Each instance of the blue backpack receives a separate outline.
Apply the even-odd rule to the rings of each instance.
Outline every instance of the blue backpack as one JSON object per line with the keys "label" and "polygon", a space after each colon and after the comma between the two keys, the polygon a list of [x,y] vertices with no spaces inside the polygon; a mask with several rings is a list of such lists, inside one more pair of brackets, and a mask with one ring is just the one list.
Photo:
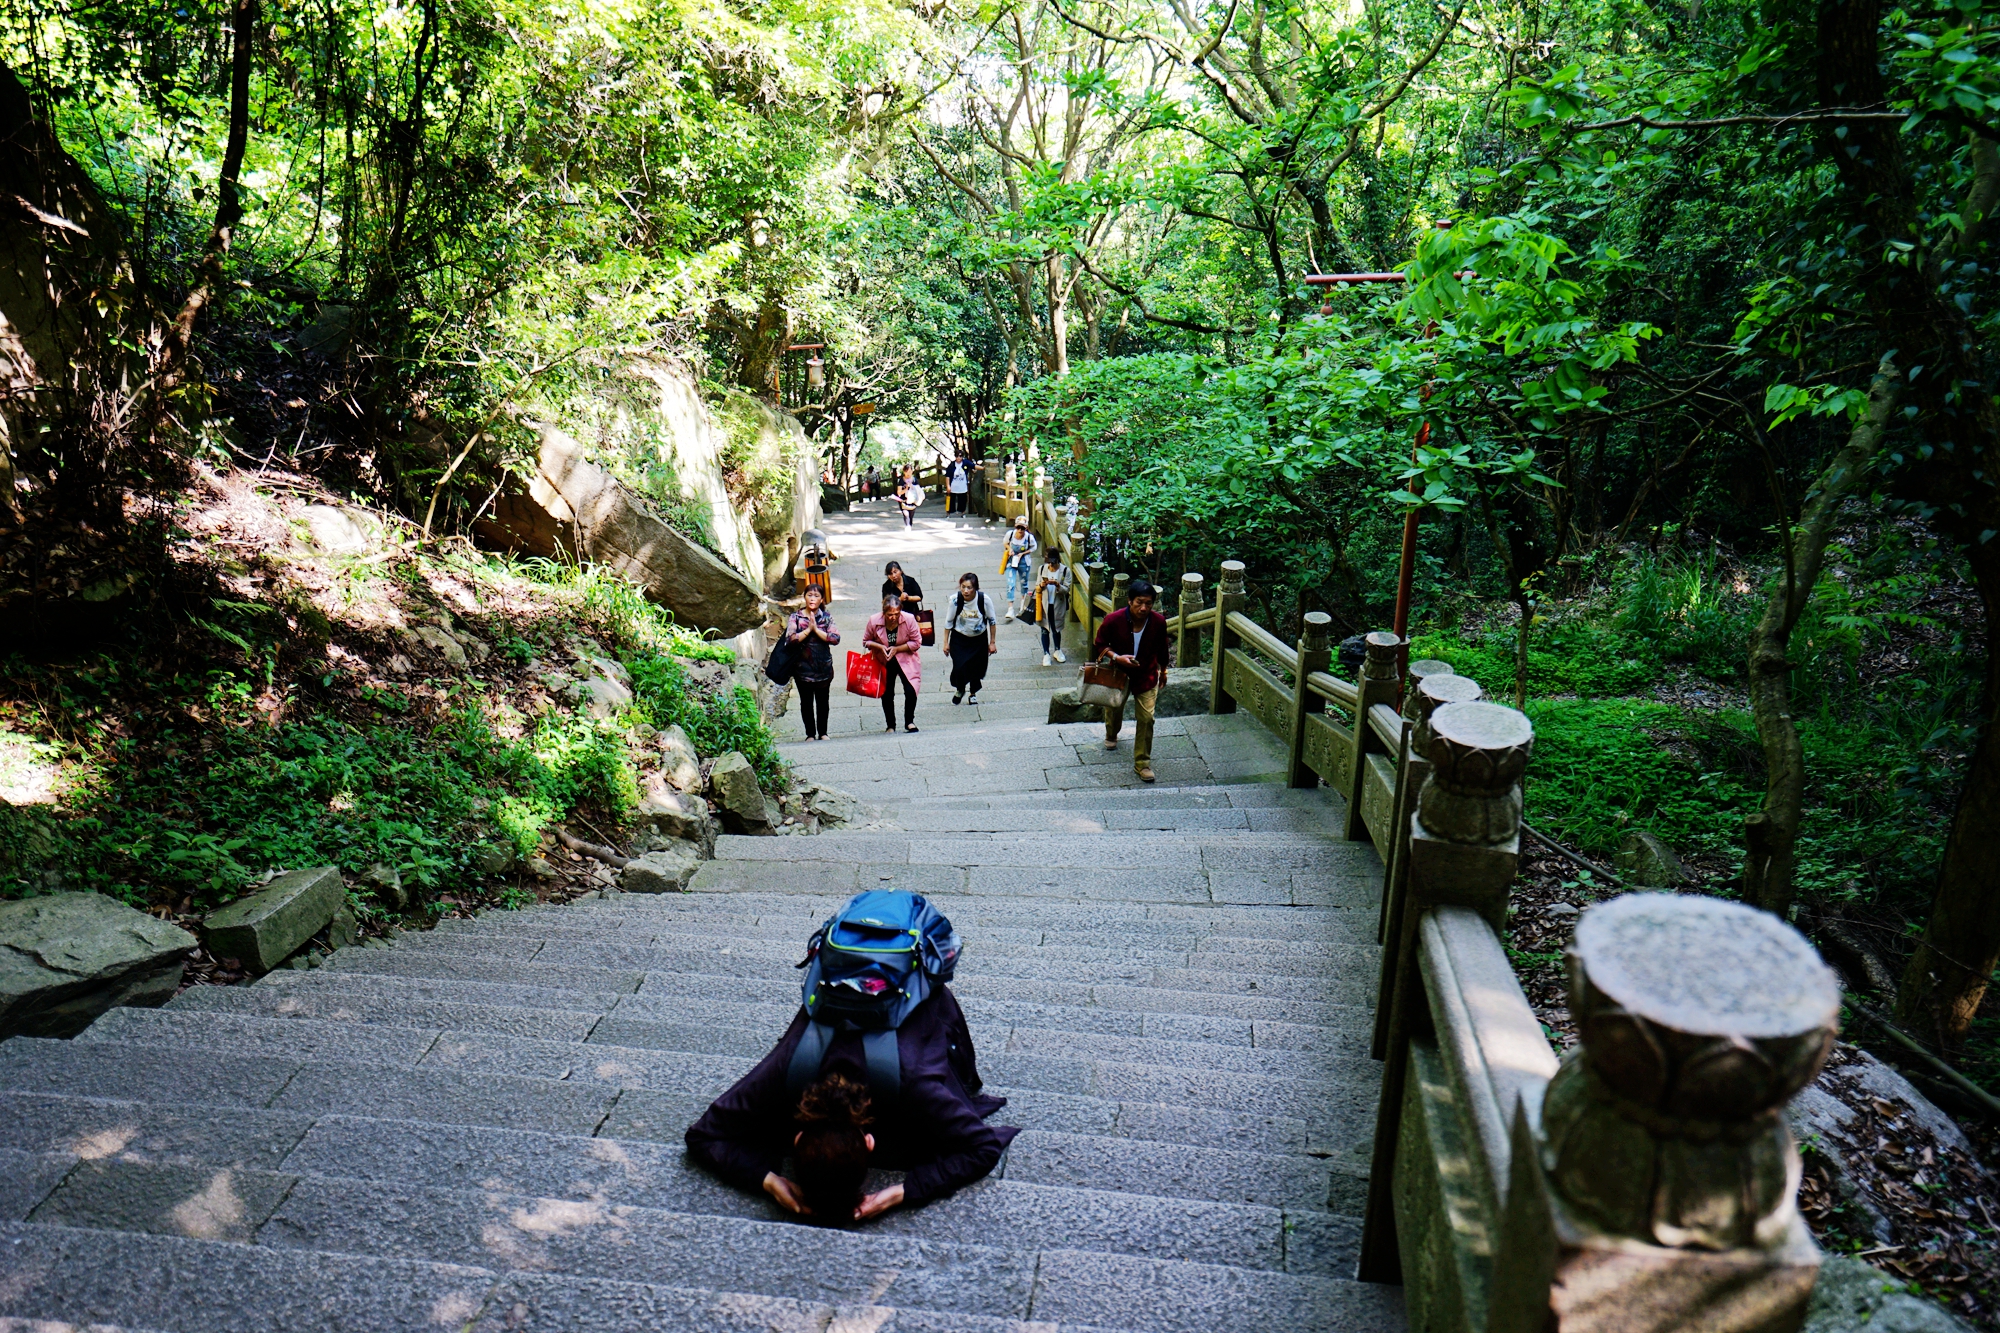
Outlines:
{"label": "blue backpack", "polygon": [[802,1000],[810,1022],[787,1068],[787,1085],[795,1098],[817,1077],[836,1032],[861,1031],[869,1084],[878,1096],[893,1098],[901,1086],[897,1028],[931,994],[932,986],[950,981],[961,950],[961,940],[948,919],[922,896],[905,891],[877,890],[856,894],[824,923],[808,942]]}

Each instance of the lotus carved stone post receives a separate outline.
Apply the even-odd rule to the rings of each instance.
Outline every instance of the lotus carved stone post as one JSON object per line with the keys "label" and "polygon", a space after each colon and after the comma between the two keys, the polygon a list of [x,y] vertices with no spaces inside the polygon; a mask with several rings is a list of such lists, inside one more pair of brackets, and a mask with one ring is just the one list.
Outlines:
{"label": "lotus carved stone post", "polygon": [[1366,636],[1365,655],[1357,685],[1358,692],[1352,740],[1351,764],[1346,768],[1347,788],[1341,793],[1347,802],[1344,836],[1351,841],[1369,837],[1364,818],[1362,797],[1367,777],[1367,753],[1384,748],[1369,726],[1369,710],[1376,705],[1394,705],[1400,689],[1401,670],[1398,659],[1406,646],[1404,640],[1392,632],[1376,631]]}
{"label": "lotus carved stone post", "polygon": [[[1416,797],[1408,831],[1407,871],[1402,897],[1385,944],[1375,1049],[1384,1064],[1359,1274],[1363,1281],[1401,1281],[1404,1273],[1395,1196],[1398,1154],[1409,1086],[1411,1036],[1430,1027],[1430,1014],[1416,955],[1421,920],[1433,908],[1456,907],[1476,910],[1497,933],[1504,928],[1509,890],[1517,872],[1521,799],[1519,783],[1533,748],[1533,729],[1528,717],[1515,709],[1483,701],[1436,702],[1465,688],[1442,682],[1461,678],[1434,676],[1424,682],[1434,709],[1428,718],[1430,772]],[[1394,652],[1394,635],[1370,636],[1371,658],[1379,636]]]}
{"label": "lotus carved stone post", "polygon": [[[1409,721],[1405,758],[1399,770],[1394,809],[1396,831],[1385,875],[1385,891],[1378,926],[1378,939],[1384,942],[1394,937],[1408,878],[1411,819],[1419,793],[1433,769],[1427,753],[1433,740],[1429,718],[1440,707],[1450,703],[1479,701],[1484,690],[1473,680],[1446,672],[1425,672],[1406,696],[1404,715]],[[1384,1006],[1378,1009],[1378,1033],[1386,1032]],[[1422,662],[1412,665],[1413,678],[1417,667],[1439,665]]]}
{"label": "lotus carved stone post", "polygon": [[1245,580],[1245,567],[1241,561],[1225,560],[1221,567],[1221,579],[1218,592],[1212,672],[1210,713],[1215,714],[1236,712],[1236,701],[1226,690],[1227,653],[1236,640],[1227,623],[1229,615],[1242,609],[1247,603]]}
{"label": "lotus carved stone post", "polygon": [[1198,665],[1200,631],[1188,627],[1187,618],[1202,611],[1204,577],[1198,572],[1187,572],[1182,575],[1178,608],[1179,623],[1175,659],[1175,665],[1183,668]]}
{"label": "lotus carved stone post", "polygon": [[1835,1038],[1840,999],[1836,979],[1802,935],[1769,913],[1713,898],[1636,892],[1591,908],[1580,918],[1570,952],[1571,1008],[1582,1038],[1545,1092],[1538,1149],[1542,1186],[1510,1202],[1530,1232],[1533,1205],[1545,1206],[1555,1259],[1543,1303],[1516,1310],[1524,1324],[1576,1333],[1696,1329],[1719,1333],[1788,1333],[1802,1324],[1820,1259],[1795,1202],[1801,1166],[1781,1109],[1818,1072]]}
{"label": "lotus carved stone post", "polygon": [[1305,760],[1307,716],[1324,711],[1325,699],[1307,687],[1308,675],[1325,672],[1331,661],[1330,633],[1331,619],[1326,613],[1314,611],[1305,613],[1294,666],[1294,683],[1289,735],[1288,785],[1295,788],[1317,788],[1320,776]]}

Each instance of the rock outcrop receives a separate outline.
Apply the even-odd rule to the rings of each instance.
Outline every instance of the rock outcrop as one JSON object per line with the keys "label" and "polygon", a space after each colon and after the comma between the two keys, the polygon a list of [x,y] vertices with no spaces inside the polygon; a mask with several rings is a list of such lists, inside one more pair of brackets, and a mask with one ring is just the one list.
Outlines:
{"label": "rock outcrop", "polygon": [[635,814],[636,821],[666,838],[690,841],[707,849],[712,849],[716,832],[706,801],[699,793],[678,791],[661,774],[648,774],[644,782],[641,799]]}
{"label": "rock outcrop", "polygon": [[69,1037],[81,1031],[107,1010],[122,1005],[156,1007],[172,997],[179,986],[186,958],[196,946],[196,938],[172,925],[96,893],[66,892],[0,904],[0,1036]]}
{"label": "rock outcrop", "polygon": [[663,847],[643,854],[631,860],[620,872],[619,885],[627,893],[662,893],[683,891],[704,861],[703,849],[699,844],[682,840],[673,840]]}
{"label": "rock outcrop", "polygon": [[264,887],[240,898],[206,917],[201,926],[210,953],[218,958],[236,958],[249,973],[260,975],[273,969],[326,926],[346,904],[346,889],[336,865],[279,874]]}
{"label": "rock outcrop", "polygon": [[745,756],[738,752],[732,751],[715,760],[710,775],[711,788],[725,828],[732,833],[756,835],[773,834],[782,817],[760,788],[755,770]]}

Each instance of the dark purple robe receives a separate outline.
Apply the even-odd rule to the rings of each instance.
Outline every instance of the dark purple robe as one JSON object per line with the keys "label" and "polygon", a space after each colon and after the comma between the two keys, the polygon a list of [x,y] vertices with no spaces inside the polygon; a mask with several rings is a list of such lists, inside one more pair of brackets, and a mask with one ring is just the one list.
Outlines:
{"label": "dark purple robe", "polygon": [[[876,1105],[870,1131],[877,1140],[872,1162],[881,1168],[904,1171],[905,1206],[915,1206],[947,1194],[990,1173],[1019,1129],[985,1124],[985,1118],[1006,1105],[1006,1099],[982,1094],[972,1037],[954,995],[943,985],[900,1026],[901,1092],[892,1106]],[[787,1092],[785,1072],[808,1023],[802,1007],[775,1048],[749,1073],[713,1103],[684,1136],[691,1159],[729,1183],[759,1193],[766,1173],[778,1172],[801,1125],[795,1118],[796,1100]],[[859,1032],[836,1034],[820,1072],[839,1072],[866,1086],[866,1067]]]}

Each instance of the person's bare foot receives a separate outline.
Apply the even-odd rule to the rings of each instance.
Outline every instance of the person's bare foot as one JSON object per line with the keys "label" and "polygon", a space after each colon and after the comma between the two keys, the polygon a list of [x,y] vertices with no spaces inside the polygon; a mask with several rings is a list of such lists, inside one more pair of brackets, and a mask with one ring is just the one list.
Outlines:
{"label": "person's bare foot", "polygon": [[1115,751],[1118,747],[1118,742],[1115,740],[1108,740],[1103,743],[1103,748],[1107,751]]}

